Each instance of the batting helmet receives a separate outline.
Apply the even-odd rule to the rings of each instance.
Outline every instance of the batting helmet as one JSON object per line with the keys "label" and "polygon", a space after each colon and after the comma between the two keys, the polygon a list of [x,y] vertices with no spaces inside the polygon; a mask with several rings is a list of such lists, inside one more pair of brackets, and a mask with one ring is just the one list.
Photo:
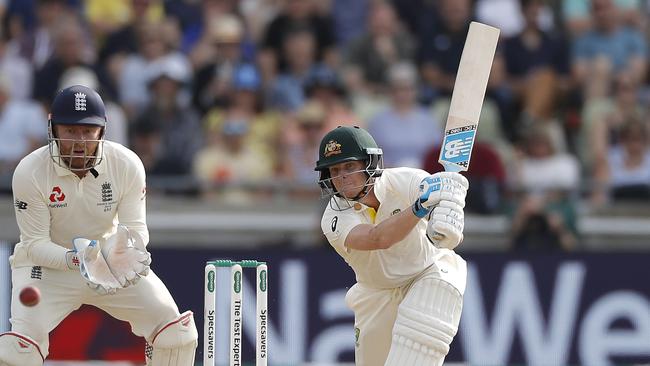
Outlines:
{"label": "batting helmet", "polygon": [[[51,157],[56,164],[72,170],[88,170],[98,165],[101,161],[103,157],[103,144],[107,121],[104,102],[98,93],[92,89],[81,85],[74,85],[59,91],[52,104],[48,120],[48,143]],[[66,159],[72,158],[72,156],[62,155],[59,150],[59,144],[62,140],[56,136],[54,125],[75,125],[98,126],[103,128],[99,140],[80,140],[74,142],[84,144],[90,142],[100,142],[94,156],[87,156],[87,162],[83,169],[74,169],[65,163]]]}
{"label": "batting helmet", "polygon": [[315,169],[320,173],[319,185],[323,191],[324,195],[329,196],[333,194],[338,194],[331,181],[330,173],[328,168],[336,164],[349,161],[362,161],[366,162],[365,172],[368,178],[361,194],[353,199],[358,199],[367,193],[368,189],[373,183],[373,178],[380,176],[383,168],[383,152],[378,146],[373,137],[365,130],[357,126],[351,127],[339,126],[325,135],[320,143],[319,156]]}

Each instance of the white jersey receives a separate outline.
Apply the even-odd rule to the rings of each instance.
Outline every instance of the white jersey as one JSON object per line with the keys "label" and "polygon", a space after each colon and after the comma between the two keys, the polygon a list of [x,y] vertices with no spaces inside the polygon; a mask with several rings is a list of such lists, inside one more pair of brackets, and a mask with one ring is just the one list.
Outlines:
{"label": "white jersey", "polygon": [[146,246],[149,236],[146,223],[145,180],[145,170],[138,156],[127,148],[117,143],[105,141],[103,145],[103,160],[82,179],[71,171],[56,164],[50,156],[48,146],[41,147],[28,155],[21,161],[15,170],[12,184],[16,217],[20,232],[20,241],[15,247],[13,255],[10,259],[13,268],[34,265],[63,270],[68,269],[65,259],[65,253],[72,248],[72,239],[79,237],[94,239],[106,238],[115,232],[118,223],[125,225],[132,231],[140,235]]}
{"label": "white jersey", "polygon": [[[359,224],[370,224],[375,225],[404,210],[410,210],[418,195],[418,189],[420,181],[429,174],[423,170],[410,168],[393,168],[384,170],[381,176],[375,181],[374,192],[380,203],[378,211],[359,203],[355,203],[353,208],[341,211],[337,211],[331,207],[334,203],[330,202],[323,215],[321,227],[329,242],[353,269],[356,275],[357,282],[373,288],[393,288],[403,285],[425,269],[434,263],[440,251],[431,244],[426,236],[427,221],[423,218],[404,239],[387,249],[377,250],[356,250],[345,247],[345,241],[350,231]],[[339,206],[347,205],[341,198],[333,197],[332,200],[340,200]]]}

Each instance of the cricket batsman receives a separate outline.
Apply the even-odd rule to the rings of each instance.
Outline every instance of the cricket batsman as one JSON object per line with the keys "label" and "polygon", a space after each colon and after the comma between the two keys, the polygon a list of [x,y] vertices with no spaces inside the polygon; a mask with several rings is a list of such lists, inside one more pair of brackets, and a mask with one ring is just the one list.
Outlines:
{"label": "cricket batsman", "polygon": [[320,145],[319,158],[315,170],[320,173],[319,185],[329,201],[321,222],[322,229],[329,242],[355,272],[357,283],[346,293],[346,303],[355,313],[355,352],[356,366],[433,366],[442,365],[459,325],[467,273],[466,262],[452,250],[463,240],[464,216],[463,211],[468,184],[466,178],[457,173],[442,172],[432,175],[420,169],[406,168],[383,169],[382,151],[368,132],[358,127],[338,127],[325,135]]}
{"label": "cricket batsman", "polygon": [[[20,230],[20,238],[10,259],[12,272],[11,331],[0,334],[0,366],[40,366],[48,356],[48,335],[66,316],[83,304],[96,306],[116,318],[130,323],[133,333],[148,340],[145,355],[146,364],[156,366],[193,366],[198,335],[191,311],[180,314],[177,305],[164,284],[149,267],[151,260],[146,248],[149,239],[145,211],[145,169],[136,154],[122,145],[104,140],[107,124],[104,104],[98,93],[88,87],[76,85],[60,91],[53,101],[48,125],[48,145],[35,150],[23,159],[15,170],[12,184],[17,222]],[[19,291],[26,286],[38,287],[42,295],[38,306],[26,307],[19,302]]]}

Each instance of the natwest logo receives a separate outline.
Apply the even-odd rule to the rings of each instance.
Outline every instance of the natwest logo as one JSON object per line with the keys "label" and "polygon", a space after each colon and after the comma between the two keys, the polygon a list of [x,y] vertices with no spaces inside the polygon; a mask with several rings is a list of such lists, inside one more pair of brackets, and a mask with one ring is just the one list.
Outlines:
{"label": "natwest logo", "polygon": [[49,197],[50,202],[54,203],[55,202],[63,202],[65,199],[65,194],[64,194],[59,186],[55,186],[54,188],[53,186],[52,192]]}

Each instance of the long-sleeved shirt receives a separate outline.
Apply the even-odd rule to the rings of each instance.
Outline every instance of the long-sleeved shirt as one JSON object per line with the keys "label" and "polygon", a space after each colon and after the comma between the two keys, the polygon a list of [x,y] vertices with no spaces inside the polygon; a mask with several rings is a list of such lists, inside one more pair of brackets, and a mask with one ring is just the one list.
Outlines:
{"label": "long-sleeved shirt", "polygon": [[94,239],[105,239],[115,232],[118,223],[125,225],[132,233],[138,234],[146,246],[149,237],[146,221],[146,204],[145,171],[141,161],[135,153],[120,144],[104,141],[102,149],[103,159],[94,169],[81,178],[68,169],[55,163],[51,157],[48,146],[41,147],[22,159],[14,173],[12,184],[16,217],[20,232],[20,241],[15,247],[10,261],[13,268],[36,265],[61,270],[68,269],[65,257],[66,252],[72,248],[72,239],[79,237]]}

